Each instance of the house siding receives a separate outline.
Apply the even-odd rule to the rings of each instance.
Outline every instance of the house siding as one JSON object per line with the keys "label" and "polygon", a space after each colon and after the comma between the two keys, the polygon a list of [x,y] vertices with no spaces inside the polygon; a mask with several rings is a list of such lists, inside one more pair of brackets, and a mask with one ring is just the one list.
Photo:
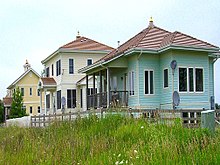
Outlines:
{"label": "house siding", "polygon": [[178,75],[179,77],[178,68],[181,67],[198,67],[203,68],[203,92],[199,93],[193,93],[185,92],[187,93],[179,92],[180,98],[180,105],[176,108],[181,109],[195,109],[202,108],[209,109],[210,106],[209,101],[209,73],[210,75],[209,66],[209,62],[208,55],[209,54],[200,52],[184,51],[173,51],[173,57],[177,62],[177,69],[174,75],[175,80],[174,83],[174,90],[179,91],[178,88]]}
{"label": "house siding", "polygon": [[[139,100],[140,108],[145,109],[154,109],[159,108],[160,100],[160,86],[161,82],[159,68],[160,68],[159,59],[159,55],[146,54],[142,54],[138,61],[139,65]],[[154,93],[149,95],[146,95],[145,92],[145,70],[152,70],[154,75],[153,78],[153,85]]]}

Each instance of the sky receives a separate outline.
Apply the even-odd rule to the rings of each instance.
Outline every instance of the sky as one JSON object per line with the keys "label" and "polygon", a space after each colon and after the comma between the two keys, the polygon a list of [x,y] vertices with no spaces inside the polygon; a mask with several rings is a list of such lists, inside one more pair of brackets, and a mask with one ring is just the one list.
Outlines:
{"label": "sky", "polygon": [[[78,31],[84,36],[95,40],[113,47],[117,47],[117,41],[123,43],[148,26],[149,19],[152,15],[155,25],[171,32],[175,31],[179,31],[192,36],[203,40],[218,46],[220,46],[220,0],[199,0],[195,1],[187,0],[100,0],[23,0],[8,0],[0,2],[0,73],[1,77],[0,82],[0,100],[6,95],[6,88],[23,73],[23,66],[26,60],[31,64],[32,68],[40,74],[43,69],[41,61],[55,51],[61,46],[75,39]],[[216,102],[220,103],[220,58],[215,64],[215,98]]]}

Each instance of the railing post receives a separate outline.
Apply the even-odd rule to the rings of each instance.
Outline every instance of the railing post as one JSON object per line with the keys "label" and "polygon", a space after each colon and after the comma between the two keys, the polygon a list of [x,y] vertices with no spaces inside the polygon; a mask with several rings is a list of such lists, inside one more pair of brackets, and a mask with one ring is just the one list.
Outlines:
{"label": "railing post", "polygon": [[46,123],[45,122],[45,113],[43,116],[43,124],[44,128]]}

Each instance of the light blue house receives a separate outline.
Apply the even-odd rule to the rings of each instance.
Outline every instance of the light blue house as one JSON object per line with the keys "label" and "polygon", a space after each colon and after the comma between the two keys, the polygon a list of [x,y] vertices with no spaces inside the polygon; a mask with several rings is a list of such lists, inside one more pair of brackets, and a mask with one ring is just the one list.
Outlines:
{"label": "light blue house", "polygon": [[[91,65],[81,69],[79,72],[87,73],[87,83],[88,81],[88,76],[93,74],[93,80],[97,80],[97,92],[87,96],[87,107],[92,108],[118,106],[128,107],[134,109],[208,109],[213,108],[214,88],[214,63],[219,57],[219,47],[213,45],[177,31],[175,32],[169,32],[154,25],[152,20],[151,20],[148,27],[136,35],[100,60]],[[173,101],[173,94],[175,90],[178,97],[174,97],[177,101]]]}

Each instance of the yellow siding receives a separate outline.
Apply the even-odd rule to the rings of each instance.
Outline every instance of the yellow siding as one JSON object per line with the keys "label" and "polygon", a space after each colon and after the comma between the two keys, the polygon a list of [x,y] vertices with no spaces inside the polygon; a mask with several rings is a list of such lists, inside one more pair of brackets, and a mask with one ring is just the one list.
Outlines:
{"label": "yellow siding", "polygon": [[[23,103],[26,108],[26,113],[29,114],[30,114],[30,107],[32,107],[32,115],[34,115],[38,114],[38,107],[40,107],[40,96],[38,96],[37,88],[39,80],[39,78],[34,72],[30,71],[29,72],[29,73],[24,76],[21,80],[17,82],[11,90],[12,90],[12,93],[16,87],[23,88],[24,88],[24,90]],[[32,95],[30,95],[30,88],[32,88]],[[44,96],[41,97],[44,98]]]}

